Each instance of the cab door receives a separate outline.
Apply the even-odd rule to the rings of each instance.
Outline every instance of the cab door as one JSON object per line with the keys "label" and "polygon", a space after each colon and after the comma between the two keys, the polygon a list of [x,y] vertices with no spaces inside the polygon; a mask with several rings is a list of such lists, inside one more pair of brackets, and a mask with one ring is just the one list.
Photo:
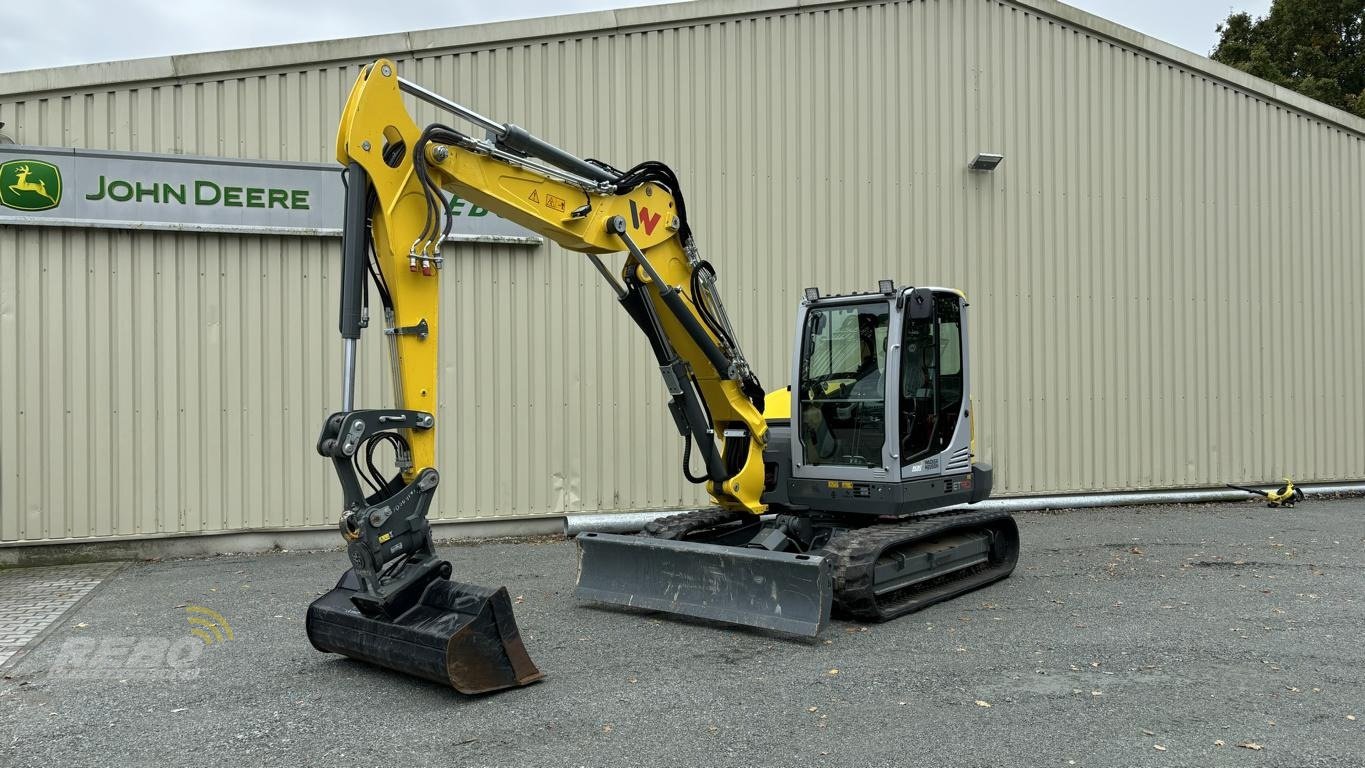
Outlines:
{"label": "cab door", "polygon": [[969,391],[965,321],[965,299],[955,291],[921,288],[907,292],[900,340],[899,385],[893,395],[897,400],[896,435],[901,478],[907,479],[970,472],[970,450]]}
{"label": "cab door", "polygon": [[896,341],[901,331],[892,296],[865,296],[836,297],[803,304],[798,314],[798,334],[793,374],[792,433],[793,476],[798,478],[857,481],[884,481],[897,478],[891,449],[895,403],[887,396],[895,389]]}

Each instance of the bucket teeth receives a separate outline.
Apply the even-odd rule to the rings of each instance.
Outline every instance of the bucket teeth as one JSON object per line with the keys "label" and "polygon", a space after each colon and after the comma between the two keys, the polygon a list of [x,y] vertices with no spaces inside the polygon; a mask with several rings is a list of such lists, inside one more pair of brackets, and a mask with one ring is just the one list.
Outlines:
{"label": "bucket teeth", "polygon": [[829,564],[820,556],[768,551],[761,549],[602,533],[581,533],[577,538],[579,562],[576,596],[586,600],[654,610],[814,637],[828,621],[833,599]]}
{"label": "bucket teeth", "polygon": [[307,614],[307,634],[314,647],[447,685],[465,694],[485,693],[533,683],[543,677],[524,647],[506,588],[495,589],[438,578],[429,583],[415,606],[393,619],[365,616],[352,600],[360,585],[353,571],[347,571],[334,589],[311,604]]}

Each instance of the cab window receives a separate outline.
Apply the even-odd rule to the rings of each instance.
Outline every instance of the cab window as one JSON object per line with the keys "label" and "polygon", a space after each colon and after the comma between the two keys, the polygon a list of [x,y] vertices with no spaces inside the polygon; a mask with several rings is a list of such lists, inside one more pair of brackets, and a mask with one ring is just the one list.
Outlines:
{"label": "cab window", "polygon": [[887,302],[811,309],[807,316],[804,330],[799,384],[801,399],[798,428],[806,464],[844,466],[880,466],[886,437],[884,420],[886,388],[885,375],[890,311]]}
{"label": "cab window", "polygon": [[902,343],[900,402],[899,413],[902,464],[907,465],[937,454],[950,445],[959,421],[964,391],[961,339],[961,309],[959,297],[949,294],[936,294],[934,300],[934,318],[905,321]]}

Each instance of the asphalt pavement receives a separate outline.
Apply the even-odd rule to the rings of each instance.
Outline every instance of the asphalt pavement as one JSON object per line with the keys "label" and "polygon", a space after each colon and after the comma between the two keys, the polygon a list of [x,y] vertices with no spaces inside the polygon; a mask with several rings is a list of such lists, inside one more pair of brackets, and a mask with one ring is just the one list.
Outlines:
{"label": "asphalt pavement", "polygon": [[343,552],[278,553],[130,564],[111,577],[0,679],[0,766],[500,765],[1365,766],[1365,500],[1311,500],[1291,510],[1271,510],[1253,503],[1021,513],[1023,555],[1011,579],[882,626],[837,621],[815,642],[635,610],[593,607],[573,599],[574,544],[555,540],[443,547],[461,580],[508,587],[529,652],[548,677],[534,686],[476,698],[314,650],[303,635],[307,602],[330,587],[346,564]]}

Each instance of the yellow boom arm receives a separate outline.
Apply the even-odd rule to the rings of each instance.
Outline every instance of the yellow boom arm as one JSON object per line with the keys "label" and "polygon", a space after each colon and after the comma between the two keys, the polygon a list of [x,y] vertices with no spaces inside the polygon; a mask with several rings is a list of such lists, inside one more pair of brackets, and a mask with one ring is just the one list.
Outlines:
{"label": "yellow boom arm", "polygon": [[[718,506],[763,514],[765,421],[761,411],[762,391],[736,343],[714,287],[714,274],[692,247],[684,205],[674,177],[660,163],[645,164],[625,173],[574,158],[512,126],[496,124],[399,78],[393,62],[381,59],[367,68],[358,79],[346,103],[337,138],[337,161],[363,168],[374,197],[368,212],[378,267],[392,300],[392,318],[385,318],[393,341],[398,408],[435,413],[437,385],[438,287],[445,191],[473,202],[573,250],[587,254],[616,292],[619,300],[650,340],[671,395],[669,407],[684,437],[696,443],[705,463],[707,489]],[[402,101],[405,91],[488,129],[492,138],[479,140],[443,126],[417,127]],[[434,428],[409,433],[413,466],[404,473],[408,481],[434,462]],[[618,281],[597,255],[626,252]]]}

